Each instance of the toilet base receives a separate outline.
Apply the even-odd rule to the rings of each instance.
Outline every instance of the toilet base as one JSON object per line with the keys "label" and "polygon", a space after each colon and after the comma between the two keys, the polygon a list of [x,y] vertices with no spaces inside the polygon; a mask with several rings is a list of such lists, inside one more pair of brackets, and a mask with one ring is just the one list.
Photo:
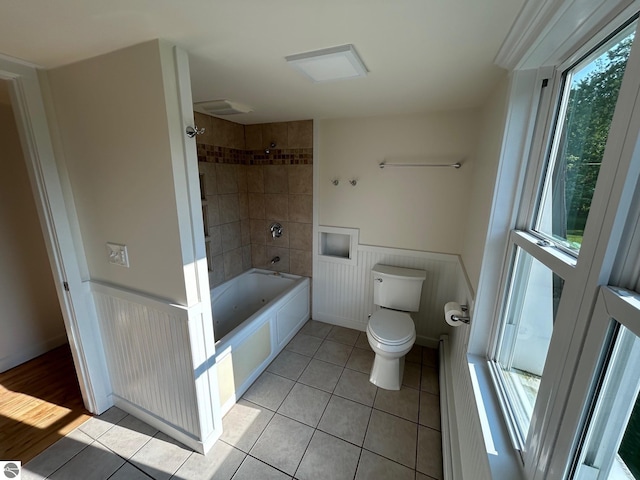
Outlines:
{"label": "toilet base", "polygon": [[379,354],[375,354],[374,362],[370,376],[370,382],[380,388],[388,390],[400,390],[403,379],[405,356],[392,358],[384,357]]}

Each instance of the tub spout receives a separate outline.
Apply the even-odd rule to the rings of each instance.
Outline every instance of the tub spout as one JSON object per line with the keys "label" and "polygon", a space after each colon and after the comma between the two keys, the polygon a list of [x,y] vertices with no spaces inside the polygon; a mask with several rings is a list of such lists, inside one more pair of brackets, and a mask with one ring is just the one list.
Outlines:
{"label": "tub spout", "polygon": [[280,261],[280,257],[279,256],[275,256],[271,261],[271,264],[274,264]]}

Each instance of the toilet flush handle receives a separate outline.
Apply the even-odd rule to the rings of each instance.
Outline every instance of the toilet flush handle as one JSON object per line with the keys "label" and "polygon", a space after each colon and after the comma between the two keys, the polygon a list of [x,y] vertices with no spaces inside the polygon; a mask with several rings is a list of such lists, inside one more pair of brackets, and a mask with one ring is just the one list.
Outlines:
{"label": "toilet flush handle", "polygon": [[376,278],[373,280],[379,283],[382,283],[383,281],[383,279],[381,278]]}

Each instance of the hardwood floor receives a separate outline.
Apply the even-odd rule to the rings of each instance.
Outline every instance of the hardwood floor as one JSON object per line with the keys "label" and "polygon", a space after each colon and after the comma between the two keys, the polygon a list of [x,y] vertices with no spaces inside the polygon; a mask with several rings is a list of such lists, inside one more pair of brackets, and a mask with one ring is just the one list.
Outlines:
{"label": "hardwood floor", "polygon": [[68,345],[64,345],[19,366],[0,374],[0,460],[18,460],[25,463],[69,432],[90,418],[90,414],[84,407],[70,351]]}

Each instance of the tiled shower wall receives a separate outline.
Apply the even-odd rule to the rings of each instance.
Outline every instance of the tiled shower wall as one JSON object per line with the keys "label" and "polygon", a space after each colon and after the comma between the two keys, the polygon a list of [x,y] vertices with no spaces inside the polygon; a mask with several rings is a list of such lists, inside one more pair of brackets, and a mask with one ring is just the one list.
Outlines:
{"label": "tiled shower wall", "polygon": [[[210,281],[212,287],[252,267],[264,268],[311,277],[312,252],[312,121],[287,122],[245,126],[202,114],[196,113],[196,124],[206,132],[198,137],[197,144]],[[283,225],[283,236],[273,239],[268,228],[274,221]],[[276,257],[281,258],[277,263],[270,263]],[[268,146],[270,153],[264,152]]]}

